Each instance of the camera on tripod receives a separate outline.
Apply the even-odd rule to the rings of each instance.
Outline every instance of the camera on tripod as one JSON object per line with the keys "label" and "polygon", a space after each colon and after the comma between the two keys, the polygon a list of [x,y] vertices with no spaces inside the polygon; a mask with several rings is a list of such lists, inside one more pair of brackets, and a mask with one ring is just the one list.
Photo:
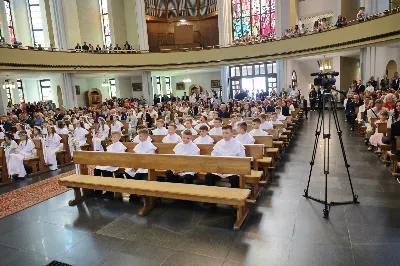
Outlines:
{"label": "camera on tripod", "polygon": [[312,73],[311,76],[316,76],[318,77],[314,79],[314,85],[323,87],[324,89],[328,89],[335,85],[336,81],[335,76],[339,76],[339,72],[333,71],[334,72],[330,72],[322,73],[323,72],[316,73]]}

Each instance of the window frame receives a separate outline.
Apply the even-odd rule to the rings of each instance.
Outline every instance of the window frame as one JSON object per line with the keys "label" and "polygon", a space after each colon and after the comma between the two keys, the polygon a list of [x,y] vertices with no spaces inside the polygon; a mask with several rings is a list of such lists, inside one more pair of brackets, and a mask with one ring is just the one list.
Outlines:
{"label": "window frame", "polygon": [[17,79],[17,86],[19,94],[20,103],[25,103],[25,97],[24,92],[22,79]]}
{"label": "window frame", "polygon": [[[117,97],[116,92],[116,83],[115,78],[111,78],[107,81],[109,81],[109,94],[111,98],[116,97]],[[115,94],[113,96],[113,90]]]}
{"label": "window frame", "polygon": [[[45,43],[44,39],[43,20],[43,15],[40,9],[40,4],[38,3],[31,3],[31,0],[27,0],[28,4],[28,7],[30,22],[32,38],[34,46],[40,43],[43,48]],[[39,9],[41,24],[41,28],[37,28],[35,29],[34,27],[32,13],[33,15],[32,8],[33,7],[38,7]],[[35,32],[41,32],[42,34],[42,38],[40,41],[42,42],[39,42],[37,37],[35,37]],[[35,19],[38,19],[40,17],[35,17]]]}
{"label": "window frame", "polygon": [[50,95],[51,93],[51,82],[49,86],[45,85],[43,85],[41,84],[48,81],[49,83],[50,81],[50,79],[42,79],[44,80],[39,80],[40,93],[41,99],[42,101],[53,100],[51,99],[44,99],[43,94],[43,89],[50,89]]}
{"label": "window frame", "polygon": [[157,95],[161,94],[162,89],[161,84],[161,78],[160,76],[156,76],[156,89]]}
{"label": "window frame", "polygon": [[171,91],[172,93],[171,84],[171,79],[168,75],[167,77],[165,77],[166,90],[166,94],[169,95],[170,95]]}
{"label": "window frame", "polygon": [[[101,17],[102,30],[103,38],[103,44],[107,46],[105,47],[109,47],[112,44],[111,37],[110,18],[108,9],[109,11],[107,0],[99,0],[100,13]],[[107,16],[108,25],[105,24],[106,18]],[[106,28],[107,25],[108,28],[108,33],[110,34],[107,34]],[[106,13],[103,7],[105,7],[107,8]]]}

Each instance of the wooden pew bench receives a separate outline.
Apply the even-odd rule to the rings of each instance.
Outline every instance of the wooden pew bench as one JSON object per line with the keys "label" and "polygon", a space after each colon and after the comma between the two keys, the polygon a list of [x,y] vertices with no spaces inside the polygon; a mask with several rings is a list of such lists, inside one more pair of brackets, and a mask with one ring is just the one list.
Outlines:
{"label": "wooden pew bench", "polygon": [[70,151],[70,147],[68,143],[68,134],[59,134],[62,139],[61,142],[63,144],[63,148],[55,153],[58,161],[60,165],[58,166],[63,167],[72,164],[71,159]]}
{"label": "wooden pew bench", "polygon": [[[263,185],[267,183],[269,176],[268,168],[271,163],[272,158],[263,158],[263,145],[252,144],[254,145],[244,145],[246,149],[246,156],[253,158],[252,165],[253,169],[249,175],[245,175],[245,183],[252,187],[252,193],[251,198],[256,199],[259,195],[261,191],[260,188]],[[157,147],[156,154],[174,154],[173,150],[176,144],[168,143],[152,143]],[[214,146],[213,144],[200,144],[196,146],[198,146],[200,150],[200,155],[206,155],[210,156]],[[127,148],[127,152],[132,152],[137,143],[127,142],[123,143]],[[165,172],[172,169],[156,169],[156,176],[165,177]],[[205,180],[206,172],[198,172],[195,177],[201,180]],[[228,182],[228,179],[222,178],[221,181],[224,182]],[[263,167],[263,171],[258,171],[259,167]],[[216,159],[220,157],[214,157]]]}
{"label": "wooden pew bench", "polygon": [[36,152],[36,156],[28,159],[24,159],[24,165],[26,165],[32,169],[32,171],[31,175],[35,175],[43,173],[49,171],[48,165],[46,165],[44,158],[43,148],[41,140],[32,140],[35,146]]}
{"label": "wooden pew bench", "polygon": [[11,182],[11,180],[8,176],[8,171],[6,161],[4,148],[0,147],[0,162],[1,180],[1,184],[7,184]]}
{"label": "wooden pew bench", "polygon": [[[80,165],[80,175],[73,175],[59,179],[59,184],[65,186],[70,187],[74,189],[75,199],[70,201],[68,205],[73,205],[91,194],[89,190],[103,190],[115,192],[135,194],[143,196],[144,207],[139,211],[139,215],[146,215],[149,211],[155,207],[155,198],[165,198],[222,204],[233,206],[237,209],[237,218],[233,229],[239,229],[248,215],[248,203],[254,203],[255,202],[247,199],[250,194],[250,190],[245,188],[245,175],[250,174],[250,166],[251,162],[250,158],[228,157],[219,157],[217,161],[213,156],[192,156],[126,153],[94,152],[75,151],[74,156],[74,163]],[[183,171],[206,172],[204,171],[217,172],[222,174],[237,173],[240,177],[240,189],[236,189],[223,187],[211,187],[198,185],[167,183],[169,182],[149,182],[156,180],[155,166],[176,171]],[[136,180],[116,179],[91,176],[87,176],[87,165],[97,165],[106,166],[110,164],[115,167],[134,168],[142,168],[149,169],[148,177],[148,181]]]}

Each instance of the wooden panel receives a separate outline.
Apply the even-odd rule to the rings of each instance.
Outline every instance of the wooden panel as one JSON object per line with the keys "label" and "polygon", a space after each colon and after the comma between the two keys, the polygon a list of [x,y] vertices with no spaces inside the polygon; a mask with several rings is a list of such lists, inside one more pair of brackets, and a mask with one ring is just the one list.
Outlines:
{"label": "wooden panel", "polygon": [[180,25],[174,27],[174,36],[175,44],[189,44],[194,43],[193,32],[193,25]]}
{"label": "wooden panel", "polygon": [[273,137],[271,136],[256,136],[252,137],[255,139],[255,144],[262,144],[266,147],[273,147]]}
{"label": "wooden panel", "polygon": [[227,157],[218,157],[218,158],[210,156],[192,156],[170,155],[148,154],[121,153],[101,152],[96,152],[74,151],[74,164],[94,165],[107,166],[111,165],[117,167],[135,168],[156,169],[168,169],[180,171],[209,172],[214,172],[224,174],[234,173],[240,175],[247,175],[251,173],[250,169],[251,158]]}

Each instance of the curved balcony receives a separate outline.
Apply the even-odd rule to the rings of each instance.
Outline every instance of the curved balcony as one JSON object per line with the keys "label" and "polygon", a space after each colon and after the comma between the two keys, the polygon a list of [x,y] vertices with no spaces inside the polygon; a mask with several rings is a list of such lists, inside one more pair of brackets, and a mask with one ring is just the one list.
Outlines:
{"label": "curved balcony", "polygon": [[61,71],[115,70],[140,70],[177,69],[235,64],[294,58],[326,53],[341,50],[358,48],[396,41],[400,39],[400,12],[361,23],[320,33],[294,38],[271,42],[251,45],[196,51],[164,53],[118,54],[77,53],[42,51],[4,48],[0,48],[0,69],[9,70],[15,69]]}

